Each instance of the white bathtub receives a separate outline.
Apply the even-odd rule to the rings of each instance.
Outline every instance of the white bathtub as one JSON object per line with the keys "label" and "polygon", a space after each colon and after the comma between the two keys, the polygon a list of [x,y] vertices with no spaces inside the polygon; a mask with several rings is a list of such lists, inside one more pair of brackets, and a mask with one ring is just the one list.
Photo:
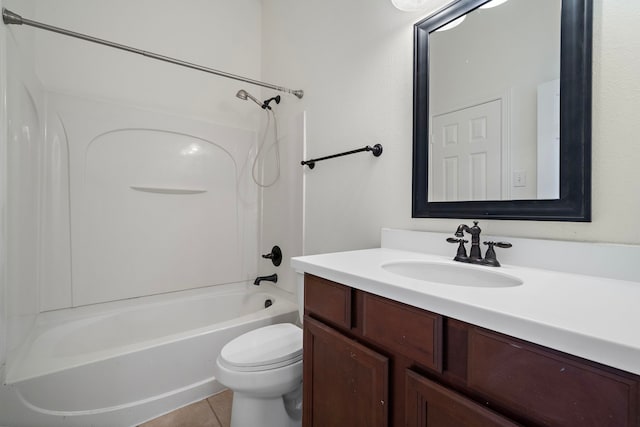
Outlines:
{"label": "white bathtub", "polygon": [[[290,296],[269,285],[256,286],[244,284],[222,286],[41,314],[28,340],[8,365],[4,387],[0,391],[0,425],[14,426],[125,426],[134,425],[210,395],[222,389],[212,375],[216,357],[224,344],[244,332],[273,323],[295,322],[298,316],[297,307]],[[267,299],[274,304],[265,309]]]}

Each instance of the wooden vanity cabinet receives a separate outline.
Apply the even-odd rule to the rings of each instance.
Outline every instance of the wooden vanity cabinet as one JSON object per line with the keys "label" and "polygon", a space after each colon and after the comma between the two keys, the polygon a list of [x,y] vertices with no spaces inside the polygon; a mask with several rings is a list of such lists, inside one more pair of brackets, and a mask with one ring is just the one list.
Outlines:
{"label": "wooden vanity cabinet", "polygon": [[484,427],[539,426],[564,427],[640,427],[640,377],[567,354],[400,303],[311,275],[305,275],[305,294],[303,406],[303,426],[328,427],[377,426],[416,427]]}

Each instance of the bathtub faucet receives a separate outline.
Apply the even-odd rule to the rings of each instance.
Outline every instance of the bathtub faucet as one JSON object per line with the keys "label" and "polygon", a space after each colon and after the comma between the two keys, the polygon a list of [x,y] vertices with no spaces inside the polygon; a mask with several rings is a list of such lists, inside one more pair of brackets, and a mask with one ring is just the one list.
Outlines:
{"label": "bathtub faucet", "polygon": [[278,278],[277,274],[271,274],[273,275],[265,276],[261,276],[257,277],[253,283],[253,284],[257,286],[260,285],[261,281],[269,281],[275,283],[277,283]]}

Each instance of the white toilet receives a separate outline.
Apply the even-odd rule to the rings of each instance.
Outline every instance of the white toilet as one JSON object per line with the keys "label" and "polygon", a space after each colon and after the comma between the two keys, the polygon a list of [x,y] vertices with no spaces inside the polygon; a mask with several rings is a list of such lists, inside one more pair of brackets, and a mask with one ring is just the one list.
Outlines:
{"label": "white toilet", "polygon": [[225,345],[217,359],[215,376],[220,383],[234,391],[232,408],[231,427],[301,427],[302,409],[302,352],[303,336],[302,329],[292,323],[282,323],[268,326],[253,330],[234,339]]}

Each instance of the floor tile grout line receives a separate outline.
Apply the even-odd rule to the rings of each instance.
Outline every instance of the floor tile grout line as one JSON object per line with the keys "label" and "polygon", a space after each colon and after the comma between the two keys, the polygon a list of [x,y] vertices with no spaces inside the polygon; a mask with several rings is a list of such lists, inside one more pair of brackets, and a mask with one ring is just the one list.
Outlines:
{"label": "floor tile grout line", "polygon": [[210,403],[209,398],[214,396],[216,395],[212,395],[205,399],[205,400],[213,413],[218,423],[221,427],[226,427],[228,426],[224,426],[218,415],[215,410],[211,404],[211,401]]}

